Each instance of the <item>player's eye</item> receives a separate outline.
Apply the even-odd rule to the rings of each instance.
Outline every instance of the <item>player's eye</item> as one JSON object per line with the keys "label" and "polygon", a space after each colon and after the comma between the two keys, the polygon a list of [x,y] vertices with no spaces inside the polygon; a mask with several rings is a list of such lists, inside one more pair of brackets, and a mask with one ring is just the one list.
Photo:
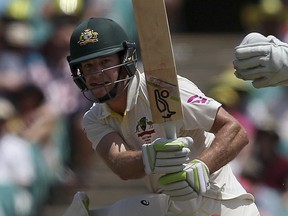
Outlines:
{"label": "player's eye", "polygon": [[82,64],[81,66],[81,70],[84,75],[85,75],[89,73],[93,72],[93,67],[94,69],[93,64],[88,63],[86,64]]}
{"label": "player's eye", "polygon": [[112,63],[111,59],[107,58],[101,60],[101,65],[104,67],[112,66],[113,62]]}
{"label": "player's eye", "polygon": [[82,69],[90,69],[94,66],[90,63],[84,63],[86,64],[82,64]]}

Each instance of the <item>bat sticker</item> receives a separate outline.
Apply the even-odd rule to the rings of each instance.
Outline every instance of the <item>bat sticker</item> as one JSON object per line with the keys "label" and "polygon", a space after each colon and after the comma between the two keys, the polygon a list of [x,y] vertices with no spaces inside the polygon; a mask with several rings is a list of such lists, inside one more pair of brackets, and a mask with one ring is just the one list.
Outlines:
{"label": "bat sticker", "polygon": [[157,89],[155,89],[154,94],[155,92],[155,96],[157,108],[158,109],[160,113],[164,113],[162,115],[163,118],[169,118],[177,112],[174,111],[170,111],[168,102],[165,99],[169,97],[169,92],[166,90],[165,89],[160,91]]}
{"label": "bat sticker", "polygon": [[154,91],[154,95],[158,111],[161,113],[162,118],[167,119],[171,118],[172,115],[176,114],[176,112],[170,109],[169,104],[169,100],[171,104],[171,100],[177,102],[181,101],[180,100],[179,96],[178,89],[177,85],[169,83],[152,76],[148,76],[147,81],[148,84],[153,87]]}

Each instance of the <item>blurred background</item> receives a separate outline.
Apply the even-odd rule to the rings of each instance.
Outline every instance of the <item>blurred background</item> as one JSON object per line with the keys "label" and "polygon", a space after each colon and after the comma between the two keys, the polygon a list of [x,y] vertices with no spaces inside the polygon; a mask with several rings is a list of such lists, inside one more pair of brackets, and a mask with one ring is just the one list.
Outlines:
{"label": "blurred background", "polygon": [[[74,194],[78,191],[85,191],[90,198],[90,207],[94,208],[109,205],[122,198],[147,192],[142,181],[123,181],[109,171],[93,151],[82,131],[81,122],[83,114],[91,106],[91,102],[85,99],[72,80],[66,57],[69,53],[69,39],[74,28],[82,19],[94,16],[110,17],[120,24],[134,41],[138,41],[131,0],[0,0],[0,216],[37,216],[62,215],[71,202]],[[178,73],[190,79],[206,94],[221,102],[225,108],[239,120],[247,130],[250,137],[250,143],[231,164],[234,172],[246,189],[256,197],[256,202],[263,216],[283,216],[288,214],[288,195],[287,191],[288,173],[288,87],[277,87],[258,90],[252,88],[250,84],[236,79],[233,74],[233,50],[248,32],[259,32],[267,36],[271,34],[288,43],[288,0],[205,0],[165,0],[166,4]]]}

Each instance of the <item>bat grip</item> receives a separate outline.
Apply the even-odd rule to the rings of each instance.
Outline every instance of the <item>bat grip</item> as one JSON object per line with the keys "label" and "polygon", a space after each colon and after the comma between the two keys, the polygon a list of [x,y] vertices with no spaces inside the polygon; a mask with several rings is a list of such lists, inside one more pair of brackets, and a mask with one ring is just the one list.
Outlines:
{"label": "bat grip", "polygon": [[164,125],[165,133],[167,138],[170,139],[176,139],[177,137],[176,129],[176,125],[175,122],[171,121],[169,122],[165,122]]}

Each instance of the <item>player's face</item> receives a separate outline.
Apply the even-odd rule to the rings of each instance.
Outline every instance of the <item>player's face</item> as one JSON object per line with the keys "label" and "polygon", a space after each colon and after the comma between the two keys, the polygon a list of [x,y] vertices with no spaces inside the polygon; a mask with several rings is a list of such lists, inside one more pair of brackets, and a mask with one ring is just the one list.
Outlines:
{"label": "player's face", "polygon": [[91,60],[86,61],[81,63],[81,71],[85,78],[87,84],[94,95],[95,97],[100,98],[106,95],[115,86],[114,82],[117,81],[119,71],[119,67],[114,67],[120,64],[120,58],[118,54],[114,54],[108,56],[96,58]]}

